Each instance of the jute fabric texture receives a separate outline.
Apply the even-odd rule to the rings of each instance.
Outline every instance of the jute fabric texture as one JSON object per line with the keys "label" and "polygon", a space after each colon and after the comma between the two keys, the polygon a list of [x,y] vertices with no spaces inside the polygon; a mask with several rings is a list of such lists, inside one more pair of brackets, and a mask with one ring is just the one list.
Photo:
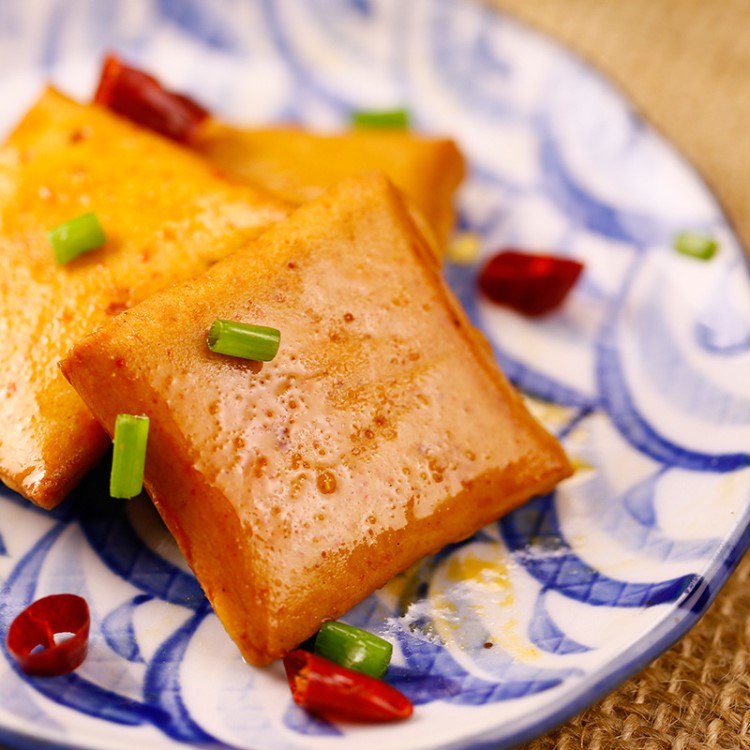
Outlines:
{"label": "jute fabric texture", "polygon": [[[750,244],[750,2],[745,0],[486,0],[486,2],[555,38],[599,69],[625,94],[646,119],[667,137],[697,168],[722,205],[747,250]],[[746,556],[706,615],[690,633],[647,668],[596,705],[549,734],[524,746],[524,750],[668,750],[701,750],[705,748],[750,748],[750,557]]]}

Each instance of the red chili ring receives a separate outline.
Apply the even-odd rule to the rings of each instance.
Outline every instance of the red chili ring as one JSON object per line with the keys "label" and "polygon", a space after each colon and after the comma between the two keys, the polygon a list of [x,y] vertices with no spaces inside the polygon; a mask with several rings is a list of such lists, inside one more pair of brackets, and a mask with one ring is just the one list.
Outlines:
{"label": "red chili ring", "polygon": [[124,64],[117,56],[110,54],[105,58],[98,86],[94,96],[94,102],[100,104],[140,125],[181,143],[187,143],[201,122],[209,116],[208,111],[189,97],[167,89],[154,77],[136,68]]}
{"label": "red chili ring", "polygon": [[[8,649],[26,674],[34,676],[59,676],[73,671],[81,664],[87,655],[90,624],[90,615],[88,605],[82,597],[70,594],[48,595],[32,603],[15,618],[8,631],[6,643]],[[70,637],[56,642],[55,636],[64,634]]]}
{"label": "red chili ring", "polygon": [[494,302],[508,306],[528,316],[540,316],[552,311],[561,305],[576,282],[584,268],[583,264],[571,258],[506,249],[493,255],[480,272],[478,283],[481,291]]}
{"label": "red chili ring", "polygon": [[331,718],[360,722],[386,722],[406,719],[412,715],[413,705],[407,697],[384,681],[339,665],[319,655],[301,650],[293,650],[283,660],[294,703],[313,713]]}

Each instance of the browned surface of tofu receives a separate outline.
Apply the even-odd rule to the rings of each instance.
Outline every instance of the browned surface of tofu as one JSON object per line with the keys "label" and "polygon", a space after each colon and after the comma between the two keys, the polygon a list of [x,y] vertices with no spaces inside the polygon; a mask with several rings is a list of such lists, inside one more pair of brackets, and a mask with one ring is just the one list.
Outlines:
{"label": "browned surface of tofu", "polygon": [[455,193],[465,174],[465,162],[455,143],[447,138],[432,137],[406,130],[376,129],[356,129],[336,134],[323,134],[292,128],[245,130],[234,128],[215,120],[209,120],[199,128],[191,145],[229,175],[262,186],[290,203],[300,204],[318,196],[326,189],[342,179],[369,170],[382,170],[417,209],[433,232],[438,247],[444,247],[453,228]]}
{"label": "browned surface of tofu", "polygon": [[[370,175],[344,182],[196,279],[151,297],[79,343],[62,364],[63,371],[110,433],[118,412],[147,414],[151,421],[145,485],[229,634],[246,659],[257,666],[279,657],[315,632],[323,620],[339,616],[420,557],[463,538],[536,494],[548,491],[572,471],[560,444],[534,420],[492,360],[487,345],[471,325],[443,280],[398,193],[382,176]],[[213,354],[206,345],[207,331],[216,317],[269,325],[282,331],[278,357],[264,364]]]}
{"label": "browned surface of tofu", "polygon": [[[96,107],[80,105],[48,89],[0,150],[0,479],[38,504],[48,508],[58,504],[106,449],[108,438],[59,371],[57,363],[76,340],[166,284],[198,274],[288,212],[285,204],[252,187],[233,185],[197,156]],[[107,235],[107,245],[64,266],[57,266],[46,232],[52,227],[87,212],[96,212]]]}

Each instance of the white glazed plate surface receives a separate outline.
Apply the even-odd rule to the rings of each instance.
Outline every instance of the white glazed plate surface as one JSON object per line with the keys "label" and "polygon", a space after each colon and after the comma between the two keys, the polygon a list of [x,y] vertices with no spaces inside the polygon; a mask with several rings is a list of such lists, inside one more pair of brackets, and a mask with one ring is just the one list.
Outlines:
{"label": "white glazed plate surface", "polygon": [[[449,264],[445,273],[471,316],[490,338],[503,369],[527,395],[534,411],[562,438],[578,471],[552,495],[539,498],[470,539],[420,563],[350,612],[346,619],[382,634],[396,646],[389,680],[413,698],[417,711],[409,722],[381,727],[338,725],[311,718],[293,705],[280,664],[259,671],[242,663],[147,500],[119,504],[106,498],[106,466],[53,513],[40,511],[7,489],[0,490],[0,631],[3,637],[13,616],[35,598],[54,592],[81,593],[90,603],[93,621],[89,658],[74,675],[46,679],[27,678],[0,652],[0,743],[19,748],[59,745],[104,750],[190,746],[267,750],[350,747],[379,749],[504,748],[542,733],[604,695],[670,645],[704,612],[747,545],[750,502],[750,293],[746,261],[717,204],[689,166],[598,75],[563,50],[510,20],[467,2],[448,0],[222,0],[211,4],[193,0],[54,0],[18,2],[0,5],[0,129],[7,133],[49,80],[78,99],[91,97],[104,51],[112,50],[201,101],[221,118],[251,125],[285,120],[325,129],[345,125],[350,110],[409,107],[417,129],[456,137],[471,163],[471,174],[460,194],[461,228],[480,234],[483,259],[503,245],[570,255],[586,263],[585,274],[560,312],[532,321],[487,302],[475,293],[481,258],[471,265]],[[720,240],[720,252],[707,263],[673,251],[671,238],[682,229],[706,231]]]}

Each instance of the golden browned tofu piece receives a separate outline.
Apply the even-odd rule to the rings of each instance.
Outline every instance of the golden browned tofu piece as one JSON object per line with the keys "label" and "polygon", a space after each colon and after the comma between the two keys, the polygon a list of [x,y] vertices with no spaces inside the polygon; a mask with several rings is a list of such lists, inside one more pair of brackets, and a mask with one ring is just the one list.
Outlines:
{"label": "golden browned tofu piece", "polygon": [[424,218],[434,234],[438,247],[444,247],[453,227],[455,218],[453,205],[455,193],[465,174],[465,162],[455,143],[447,138],[431,137],[404,130],[372,129],[357,129],[337,134],[320,134],[293,128],[241,130],[210,119],[199,128],[191,145],[229,175],[262,186],[290,203],[300,204],[312,199],[340,180],[364,171],[381,170],[399,187]]}
{"label": "golden browned tofu piece", "polygon": [[[80,342],[62,364],[63,371],[110,433],[118,412],[147,414],[151,421],[145,485],[227,630],[246,659],[257,666],[283,654],[311,635],[326,618],[335,618],[425,554],[468,535],[538,492],[546,492],[571,471],[560,444],[529,415],[522,401],[491,360],[489,352],[437,272],[429,251],[395,189],[382,176],[370,175],[342,183],[200,277],[152,297]],[[274,361],[264,364],[215,354],[207,348],[207,331],[217,317],[267,325],[281,330],[281,347]]]}
{"label": "golden browned tofu piece", "polygon": [[[158,289],[202,271],[288,212],[285,204],[259,190],[229,182],[201,158],[96,107],[80,105],[48,89],[0,150],[0,427],[0,479],[44,508],[56,505],[104,452],[109,440],[60,372],[57,363],[76,340]],[[97,214],[107,236],[106,246],[59,267],[46,234],[48,229],[89,211]]]}

